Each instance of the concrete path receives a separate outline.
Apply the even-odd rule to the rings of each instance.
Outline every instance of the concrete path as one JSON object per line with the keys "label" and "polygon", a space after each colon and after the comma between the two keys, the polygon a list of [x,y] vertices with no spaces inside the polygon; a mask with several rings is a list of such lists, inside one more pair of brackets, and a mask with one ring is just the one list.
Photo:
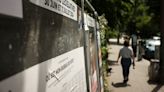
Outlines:
{"label": "concrete path", "polygon": [[136,62],[136,68],[134,69],[130,68],[130,74],[128,84],[126,85],[123,84],[122,69],[120,63],[118,64],[116,64],[116,62],[120,48],[122,48],[122,46],[120,45],[111,45],[109,46],[108,47],[108,53],[109,51],[108,59],[110,64],[109,68],[110,67],[112,68],[112,72],[109,76],[110,92],[164,92],[164,86],[160,85],[150,84],[146,81],[148,81],[148,67],[150,63],[149,62],[149,61],[143,59],[142,61]]}

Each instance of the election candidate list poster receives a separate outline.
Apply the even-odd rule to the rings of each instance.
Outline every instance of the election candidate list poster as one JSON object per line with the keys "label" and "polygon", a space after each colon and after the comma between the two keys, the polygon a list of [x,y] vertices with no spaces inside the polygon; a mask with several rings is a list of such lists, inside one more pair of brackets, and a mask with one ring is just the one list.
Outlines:
{"label": "election candidate list poster", "polygon": [[[84,56],[83,47],[80,47],[64,54],[51,59],[44,62],[40,64],[34,66],[9,78],[0,82],[0,92],[7,92],[11,90],[14,92],[87,92],[86,89],[85,69],[84,62]],[[23,77],[24,79],[24,84],[19,83],[19,79]],[[23,86],[20,85],[24,85],[24,87],[22,88],[18,88]]]}
{"label": "election candidate list poster", "polygon": [[77,5],[71,0],[31,0],[29,1],[36,5],[44,8],[55,12],[64,16],[72,19],[77,21]]}

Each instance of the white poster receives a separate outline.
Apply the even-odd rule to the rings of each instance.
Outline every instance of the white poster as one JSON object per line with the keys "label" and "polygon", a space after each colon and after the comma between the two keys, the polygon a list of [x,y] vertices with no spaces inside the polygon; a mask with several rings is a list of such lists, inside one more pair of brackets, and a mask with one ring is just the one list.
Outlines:
{"label": "white poster", "polygon": [[41,7],[55,12],[64,16],[72,19],[76,21],[77,21],[77,5],[71,0],[30,0],[31,3],[32,1],[32,3]]}
{"label": "white poster", "polygon": [[22,18],[23,16],[22,2],[22,0],[0,0],[0,14],[12,16]]}
{"label": "white poster", "polygon": [[95,27],[95,19],[88,15],[89,14],[84,13],[84,24],[85,24],[84,28],[87,32],[89,29],[89,27]]}
{"label": "white poster", "polygon": [[91,27],[95,27],[95,19],[88,15],[87,16],[87,25]]}
{"label": "white poster", "polygon": [[0,82],[0,92],[87,92],[86,83],[85,69],[84,60],[84,48],[82,47],[80,47],[64,54],[46,61],[40,64],[34,66],[5,80],[1,81]]}

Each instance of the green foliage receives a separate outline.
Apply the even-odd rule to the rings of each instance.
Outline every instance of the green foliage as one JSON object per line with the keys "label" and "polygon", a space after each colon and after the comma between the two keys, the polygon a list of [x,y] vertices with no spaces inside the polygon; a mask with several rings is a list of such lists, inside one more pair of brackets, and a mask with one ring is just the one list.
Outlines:
{"label": "green foliage", "polygon": [[100,31],[101,45],[102,46],[106,46],[107,44],[107,38],[108,40],[107,35],[106,33],[109,31],[109,26],[106,24],[108,23],[104,15],[100,16],[99,17]]}
{"label": "green foliage", "polygon": [[102,46],[101,48],[102,56],[102,60],[106,60],[108,56],[107,47],[106,46]]}
{"label": "green foliage", "polygon": [[118,33],[119,32],[114,29],[112,29],[108,26],[108,22],[107,19],[106,19],[104,14],[100,16],[99,17],[100,30],[101,44],[102,46],[106,46],[109,38],[117,37]]}
{"label": "green foliage", "polygon": [[106,75],[107,75],[106,71],[107,67],[106,61],[107,61],[108,54],[107,47],[107,41],[108,37],[106,36],[108,36],[110,31],[108,30],[110,29],[108,25],[106,24],[108,23],[104,15],[100,16],[99,17],[100,31],[101,44],[101,48],[102,62],[102,69],[103,73],[104,77],[103,75],[104,85],[104,92],[109,92],[109,88],[108,79]]}
{"label": "green foliage", "polygon": [[104,92],[110,92],[109,89],[110,89],[109,86],[109,79],[107,75],[106,68],[107,70],[107,66],[106,61],[103,61],[102,67],[103,65],[102,69],[103,67],[102,71],[103,69],[103,73],[104,77],[103,75],[104,85]]}
{"label": "green foliage", "polygon": [[[143,37],[145,37],[159,34],[160,30],[159,24],[160,22],[160,0],[87,0],[91,2],[95,9],[98,13],[100,15],[104,14],[103,16],[104,18],[102,21],[100,18],[99,20],[101,21],[104,28],[100,29],[106,32],[102,33],[105,34],[105,38],[107,39],[110,37],[114,37],[119,34],[118,33],[122,32],[126,32],[127,34],[131,34],[134,32],[138,32],[143,34],[139,34]],[[80,4],[81,0],[73,0],[76,2]],[[87,11],[89,11],[88,7],[84,9]],[[105,41],[103,38],[103,44],[108,41]],[[105,22],[104,19],[105,19],[106,19]],[[85,7],[87,7],[86,5]]]}
{"label": "green foliage", "polygon": [[[158,0],[94,0],[94,1],[92,0],[92,4],[96,9],[100,15],[104,13],[105,13],[105,18],[107,19],[109,28],[110,28],[109,34],[113,34],[110,32],[112,32],[111,30],[122,32],[126,32],[130,34],[134,32],[139,31],[139,33],[146,33],[148,34],[144,36],[151,35],[156,35],[156,33],[159,33],[159,25],[160,11],[159,13],[160,7],[160,1]],[[149,32],[144,30],[152,30]]]}
{"label": "green foliage", "polygon": [[151,16],[146,15],[144,16],[137,16],[136,19],[136,27],[139,29],[141,29],[147,25],[151,20]]}

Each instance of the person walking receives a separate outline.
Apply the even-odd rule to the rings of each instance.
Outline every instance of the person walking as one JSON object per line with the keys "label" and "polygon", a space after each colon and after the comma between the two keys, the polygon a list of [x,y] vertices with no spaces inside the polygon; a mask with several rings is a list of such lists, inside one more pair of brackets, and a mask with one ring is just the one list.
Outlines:
{"label": "person walking", "polygon": [[132,43],[131,43],[134,55],[134,57],[136,57],[137,49],[137,36],[134,34],[132,34],[131,39],[132,39]]}
{"label": "person walking", "polygon": [[120,56],[121,58],[121,67],[122,65],[123,79],[124,77],[123,83],[127,83],[129,79],[129,70],[132,63],[133,65],[133,70],[135,67],[135,58],[133,52],[134,51],[130,48],[129,47],[129,41],[125,41],[124,43],[124,47],[120,49],[117,61],[118,64]]}

